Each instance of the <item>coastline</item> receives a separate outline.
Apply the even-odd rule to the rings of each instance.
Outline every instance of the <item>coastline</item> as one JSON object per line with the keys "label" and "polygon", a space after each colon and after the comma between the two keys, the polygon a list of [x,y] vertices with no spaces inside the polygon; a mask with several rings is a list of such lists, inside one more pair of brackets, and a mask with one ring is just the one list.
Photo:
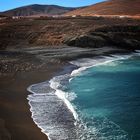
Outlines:
{"label": "coastline", "polygon": [[[60,90],[54,87],[57,85],[57,82],[55,82],[55,78],[58,77],[69,74],[75,69],[78,67],[68,63],[67,63],[61,66],[61,70],[56,72],[51,78],[46,80],[42,82],[37,83],[30,85],[27,89],[28,92],[30,93],[27,98],[28,99],[28,103],[30,106],[31,116],[35,124],[40,128],[42,133],[46,134],[49,140],[54,139],[61,139],[60,136],[61,138],[60,134],[65,137],[66,139],[67,135],[65,135],[69,130],[72,135],[72,131],[74,133],[73,129],[75,129],[75,125],[73,122],[77,119],[73,116],[73,112],[71,112],[71,108],[74,111],[73,107],[71,105],[69,109],[70,102],[67,100],[65,100],[65,96],[63,93],[59,94]],[[74,137],[72,137],[72,139],[77,139]],[[64,126],[65,130],[62,130]],[[45,103],[45,107],[44,105]],[[57,122],[58,120],[58,124]],[[49,132],[50,130],[50,134]],[[54,134],[53,132],[54,130]]]}
{"label": "coastline", "polygon": [[[13,75],[8,74],[3,76],[1,74],[0,79],[0,86],[2,95],[1,98],[0,113],[0,117],[2,121],[0,121],[1,131],[1,137],[4,137],[8,139],[21,140],[25,138],[22,136],[26,136],[26,139],[34,139],[47,140],[47,136],[45,134],[41,133],[41,130],[36,126],[31,117],[31,114],[27,99],[27,96],[31,93],[27,92],[27,87],[28,87],[33,84],[43,82],[50,79],[57,74],[60,75],[61,73],[64,69],[64,63],[61,63],[57,61],[54,64],[55,60],[53,63],[46,63],[46,67],[39,67],[39,71],[38,69],[30,70],[26,72],[22,71],[17,73]],[[66,58],[67,58],[65,62],[69,60],[73,60],[77,59],[82,53],[82,57],[89,56],[87,55],[91,56],[107,54],[107,55],[111,53],[112,52],[125,52],[124,50],[116,49],[115,50],[109,49],[106,52],[106,47],[104,51],[104,48],[100,53],[100,50],[96,50],[92,51],[89,48],[89,52],[87,52],[87,48],[85,52],[81,51],[81,53],[77,52],[74,54],[72,53],[68,56],[62,56],[62,58],[60,53],[59,59],[60,57],[62,62],[65,57]],[[6,125],[2,125],[4,120]],[[52,59],[54,58],[52,56],[51,59]]]}
{"label": "coastline", "polygon": [[[111,102],[120,102],[113,98],[116,97],[107,85],[112,85],[117,81],[119,85],[111,87],[120,97],[124,96],[125,100],[121,99],[123,103],[129,104],[132,108],[132,116],[129,120],[129,110],[123,111],[118,116],[114,114],[117,118],[122,117],[122,123],[129,125],[126,120],[132,123],[132,140],[135,133],[135,127],[139,119],[134,119],[137,115],[138,104],[134,102],[135,106],[131,105],[131,98],[126,102],[128,94],[124,94],[123,82],[123,75],[125,80],[135,79],[127,83],[133,83],[132,88],[132,92],[134,94],[137,86],[140,75],[131,70],[127,70],[127,63],[122,74],[115,70],[120,70],[121,64],[125,64],[125,60],[131,63],[131,57],[137,62],[137,55],[140,56],[140,51],[135,51],[140,49],[140,19],[139,2],[121,2],[118,2],[123,0],[118,0],[117,3],[114,2],[110,4],[105,2],[95,5],[95,11],[102,9],[98,15],[89,14],[94,10],[94,6],[88,9],[87,5],[87,15],[81,14],[85,7],[71,9],[66,7],[60,7],[56,5],[43,5],[35,4],[18,8],[0,13],[0,140],[82,140],[99,140],[101,135],[101,139],[107,139],[106,132],[110,139],[120,139],[112,127],[108,127],[107,131],[103,128],[104,137],[99,131],[98,127],[90,128],[95,121],[94,117],[87,122],[82,116],[86,117],[86,114],[82,113],[83,109],[80,105],[85,106],[84,111],[89,115],[95,113],[98,117],[98,114],[104,115],[104,113],[109,112],[105,109],[98,105],[102,104],[107,107],[108,102],[106,96],[100,96],[99,93],[105,94],[105,90],[110,90],[110,97]],[[113,79],[114,75],[110,76],[111,74],[105,72],[94,75],[98,67],[104,70],[109,70],[113,67],[113,72],[118,74],[116,80]],[[96,83],[99,83],[99,91],[96,95],[99,99],[94,96],[90,96],[90,90],[92,94],[96,93]],[[121,9],[118,14],[114,14],[114,4]],[[111,105],[115,112],[119,112],[120,104],[118,108],[114,108],[115,105]],[[85,77],[84,72],[90,72],[94,74]],[[108,83],[108,79],[105,78],[109,75],[113,81]],[[110,128],[115,136],[110,137],[109,132]],[[133,4],[137,8],[132,10],[130,8]],[[118,127],[122,125],[112,120]],[[101,125],[108,126],[105,120]],[[128,92],[131,85],[126,88],[126,92]],[[139,97],[133,98],[136,102]],[[128,69],[135,66],[129,65]],[[48,13],[44,15],[38,13],[44,13],[44,12]],[[118,88],[122,92],[120,96]],[[91,112],[87,112],[90,106]],[[122,136],[121,138],[126,140],[127,138]],[[93,80],[90,85],[90,78]],[[84,92],[89,90],[89,94]],[[94,103],[90,104],[90,99]],[[91,105],[86,106],[87,102]],[[102,101],[101,99],[106,100],[106,102]],[[78,10],[83,9],[79,13]],[[75,11],[71,15],[72,10]],[[139,66],[139,62],[135,64]],[[129,108],[126,104],[125,108]],[[94,90],[90,89],[93,86]],[[86,84],[89,86],[85,88]],[[118,133],[122,134],[119,130]],[[140,89],[138,88],[138,94]],[[97,105],[93,105],[97,102]],[[132,72],[132,77],[130,77]],[[81,78],[83,76],[86,78]]]}
{"label": "coastline", "polygon": [[[58,75],[53,77],[50,81],[46,81],[41,83],[36,83],[35,85],[31,85],[28,89],[28,91],[32,93],[31,97],[29,94],[28,98],[29,102],[34,102],[30,104],[32,115],[32,117],[37,126],[42,129],[42,132],[49,136],[51,131],[51,137],[49,137],[50,140],[53,139],[57,138],[62,139],[67,137],[71,140],[71,135],[70,137],[69,133],[64,135],[63,131],[65,132],[61,127],[64,127],[64,129],[67,129],[66,125],[62,126],[51,124],[48,122],[57,122],[57,120],[53,119],[55,113],[56,118],[62,117],[64,119],[60,120],[63,122],[59,122],[57,123],[61,123],[65,122],[69,127],[69,123],[71,124],[71,121],[67,124],[67,116],[69,116],[69,118],[72,118],[72,123],[76,126],[71,126],[73,131],[74,128],[77,134],[73,133],[75,137],[75,139],[78,139],[80,135],[78,135],[79,131],[76,130],[80,128],[80,132],[83,131],[83,133],[87,133],[88,135],[88,130],[84,130],[80,127],[83,125],[82,121],[79,117],[75,109],[76,109],[67,98],[67,94],[63,89],[63,85],[65,88],[65,84],[80,73],[85,70],[92,67],[99,65],[103,65],[114,61],[128,59],[134,55],[133,53],[130,53],[126,54],[110,54],[110,56],[105,56],[107,55],[91,58],[85,58],[73,61],[70,63],[69,61],[69,66],[66,66],[67,70],[69,69],[70,70],[66,72],[64,68],[60,75],[58,72]],[[39,105],[41,101],[42,102],[46,102],[46,106],[50,104],[53,106],[52,101],[50,101],[49,100],[49,96],[53,97],[57,98],[53,100],[58,105],[60,101],[57,101],[58,99],[65,104],[64,107],[68,109],[67,111],[59,109],[60,112],[65,112],[66,117],[61,116],[54,111],[49,109],[49,111],[45,108],[43,109],[43,113],[41,107],[38,111],[38,107],[33,107],[36,101]],[[48,117],[51,111],[50,119],[49,117],[47,118],[47,122],[44,124],[40,123],[43,121],[39,121],[40,115],[42,119],[44,117],[39,114],[43,114],[45,113]],[[54,91],[54,93],[50,93],[52,92],[45,89],[52,88]],[[47,99],[47,103],[44,99],[42,101],[42,97]],[[55,134],[60,134],[59,131],[60,131],[62,136],[66,136],[64,137]],[[60,127],[60,130],[56,130],[59,128]],[[78,63],[80,64],[78,66],[77,62]],[[73,114],[71,116],[70,112],[71,113]],[[70,95],[68,96],[72,96],[74,95]],[[40,96],[39,98],[36,96]],[[56,107],[52,108],[55,109],[55,108]],[[71,130],[72,129],[68,130],[71,131]],[[65,121],[63,120],[66,119]]]}

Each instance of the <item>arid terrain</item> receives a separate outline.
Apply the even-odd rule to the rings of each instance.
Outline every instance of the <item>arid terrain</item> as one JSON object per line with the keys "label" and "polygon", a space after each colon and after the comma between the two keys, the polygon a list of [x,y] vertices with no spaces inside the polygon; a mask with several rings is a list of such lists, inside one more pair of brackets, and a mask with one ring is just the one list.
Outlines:
{"label": "arid terrain", "polygon": [[140,14],[140,1],[138,0],[109,0],[99,3],[86,7],[82,9],[78,9],[65,14],[66,15],[81,15],[85,16],[102,15],[118,15],[118,16],[122,15],[135,16],[139,16]]}
{"label": "arid terrain", "polygon": [[65,7],[54,5],[45,5],[33,4],[35,5],[30,5],[17,8],[2,12],[1,13],[2,15],[9,16],[38,16],[42,15],[46,16],[59,15],[63,14],[76,9],[76,8]]}
{"label": "arid terrain", "polygon": [[42,46],[46,47],[51,46],[62,45],[66,45],[82,47],[90,47],[95,48],[93,47],[112,46],[118,46],[116,47],[135,49],[139,48],[140,38],[140,19],[123,18],[111,17],[78,17],[74,18],[70,17],[51,18],[44,17],[40,18],[30,18],[10,20],[0,20],[0,49],[3,50],[17,48],[25,48]]}

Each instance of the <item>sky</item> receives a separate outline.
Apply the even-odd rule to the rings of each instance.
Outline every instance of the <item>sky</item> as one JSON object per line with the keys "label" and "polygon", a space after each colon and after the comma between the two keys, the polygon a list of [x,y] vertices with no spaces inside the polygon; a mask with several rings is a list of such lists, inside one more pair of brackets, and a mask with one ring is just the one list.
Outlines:
{"label": "sky", "polygon": [[0,11],[4,11],[15,8],[27,5],[34,4],[50,4],[63,6],[68,7],[77,7],[90,5],[96,3],[103,1],[105,0],[0,0]]}

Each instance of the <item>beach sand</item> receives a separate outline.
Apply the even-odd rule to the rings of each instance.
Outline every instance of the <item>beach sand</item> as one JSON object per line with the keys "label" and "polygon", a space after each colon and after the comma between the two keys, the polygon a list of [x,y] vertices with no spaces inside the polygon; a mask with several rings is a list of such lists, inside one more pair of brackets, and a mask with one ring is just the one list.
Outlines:
{"label": "beach sand", "polygon": [[27,140],[47,140],[47,136],[41,132],[41,130],[36,126],[31,117],[31,115],[30,108],[28,104],[27,95],[31,93],[27,92],[27,87],[34,83],[42,82],[43,81],[47,80],[52,77],[55,73],[60,67],[60,63],[59,65],[55,64],[57,65],[50,65],[47,67],[42,68],[39,70],[27,72],[21,72],[14,75],[12,75],[0,76],[0,94],[1,92],[0,101],[0,140]]}

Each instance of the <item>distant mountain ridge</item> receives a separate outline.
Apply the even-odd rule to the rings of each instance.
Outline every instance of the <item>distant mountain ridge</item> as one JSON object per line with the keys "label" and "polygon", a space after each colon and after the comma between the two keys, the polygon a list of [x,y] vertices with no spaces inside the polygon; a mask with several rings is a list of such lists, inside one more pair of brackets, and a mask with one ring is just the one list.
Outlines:
{"label": "distant mountain ridge", "polygon": [[26,16],[41,15],[60,15],[76,9],[77,8],[65,7],[54,5],[45,5],[33,4],[35,5],[30,5],[17,8],[13,9],[3,12],[1,12],[2,15],[11,16]]}
{"label": "distant mountain ridge", "polygon": [[64,15],[70,15],[68,16],[75,15],[91,16],[93,15],[125,15],[136,16],[140,15],[140,0],[106,0],[106,1],[95,4],[82,9],[77,9],[73,11],[67,13]]}

